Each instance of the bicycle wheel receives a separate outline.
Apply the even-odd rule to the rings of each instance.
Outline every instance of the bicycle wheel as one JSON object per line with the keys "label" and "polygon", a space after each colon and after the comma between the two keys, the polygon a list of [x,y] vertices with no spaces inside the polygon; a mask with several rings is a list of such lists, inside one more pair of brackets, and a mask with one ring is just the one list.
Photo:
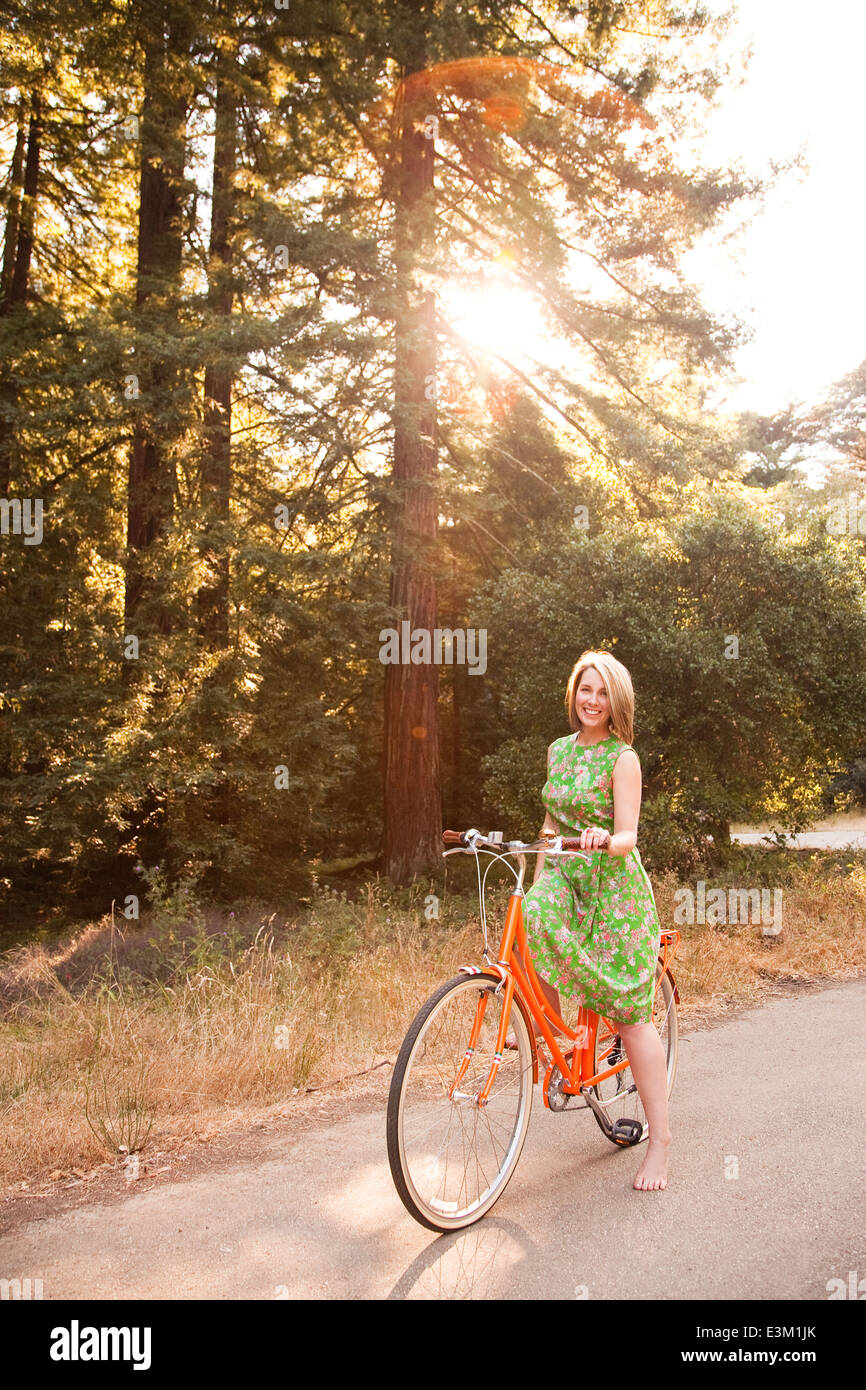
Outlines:
{"label": "bicycle wheel", "polygon": [[[533,1081],[533,1051],[524,1015],[515,1001],[508,1021],[518,1046],[505,1049],[486,1106],[479,1107],[475,1099],[485,1084],[493,1058],[504,998],[495,992],[500,980],[482,975],[457,977],[443,984],[422,1007],[409,1029],[396,1062],[388,1100],[387,1143],[390,1168],[397,1191],[411,1215],[425,1227],[445,1232],[467,1226],[485,1215],[501,1195],[520,1157],[530,1118]],[[479,1008],[484,1009],[475,1048],[458,1087],[453,1086],[464,1058]]]}
{"label": "bicycle wheel", "polygon": [[[642,1125],[641,1143],[648,1137],[648,1126],[644,1109],[630,1068],[627,1067],[593,1088],[596,1099],[601,1103],[611,1124],[622,1118],[636,1120]],[[670,974],[662,972],[661,964],[656,962],[656,984],[652,1020],[659,1032],[665,1053],[669,1096],[672,1090],[676,1072],[678,1049],[678,1025],[676,1001]],[[615,1027],[600,1019],[596,1038],[593,1065],[593,1074],[612,1066],[627,1055],[621,1037],[615,1031]],[[601,1118],[593,1112],[597,1123],[604,1130]]]}

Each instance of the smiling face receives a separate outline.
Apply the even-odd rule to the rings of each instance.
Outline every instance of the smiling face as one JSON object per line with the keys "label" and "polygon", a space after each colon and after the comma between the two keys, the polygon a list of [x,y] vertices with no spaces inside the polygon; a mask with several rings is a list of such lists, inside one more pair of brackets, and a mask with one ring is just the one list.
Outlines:
{"label": "smiling face", "polygon": [[607,651],[587,650],[582,653],[572,670],[567,687],[565,703],[570,728],[580,735],[581,744],[600,742],[614,736],[631,746],[634,734],[634,694],[631,677],[626,667]]}
{"label": "smiling face", "polygon": [[605,683],[599,672],[593,667],[587,667],[581,674],[575,694],[575,705],[577,715],[583,730],[590,735],[608,732],[611,711],[609,697]]}

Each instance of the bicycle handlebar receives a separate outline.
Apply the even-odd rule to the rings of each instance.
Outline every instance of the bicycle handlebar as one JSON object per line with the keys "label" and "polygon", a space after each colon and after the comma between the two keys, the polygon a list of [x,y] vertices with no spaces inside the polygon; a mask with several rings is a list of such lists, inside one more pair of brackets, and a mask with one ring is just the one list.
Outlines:
{"label": "bicycle handlebar", "polygon": [[556,837],[548,833],[541,840],[529,843],[515,841],[505,842],[485,836],[474,828],[463,832],[448,830],[443,831],[442,840],[447,845],[468,849],[483,847],[503,851],[514,851],[553,850],[553,844],[558,841],[562,851],[589,853],[581,848],[580,837]]}

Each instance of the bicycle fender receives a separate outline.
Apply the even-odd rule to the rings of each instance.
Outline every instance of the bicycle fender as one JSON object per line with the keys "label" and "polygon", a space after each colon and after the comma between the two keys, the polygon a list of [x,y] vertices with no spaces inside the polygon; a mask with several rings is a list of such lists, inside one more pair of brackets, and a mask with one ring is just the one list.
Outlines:
{"label": "bicycle fender", "polygon": [[[677,984],[672,971],[669,966],[665,972],[669,977],[673,986],[674,998],[677,1004],[680,1002]],[[658,963],[662,963],[661,955],[659,956]]]}

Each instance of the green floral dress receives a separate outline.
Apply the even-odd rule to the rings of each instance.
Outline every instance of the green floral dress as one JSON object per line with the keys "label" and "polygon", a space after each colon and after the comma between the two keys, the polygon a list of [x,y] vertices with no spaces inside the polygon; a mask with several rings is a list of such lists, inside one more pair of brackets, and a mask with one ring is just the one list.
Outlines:
{"label": "green floral dress", "polygon": [[[547,855],[541,876],[525,896],[524,917],[534,969],[567,996],[577,996],[581,1002],[614,1022],[633,1023],[651,1021],[655,965],[659,947],[660,926],[650,883],[636,847],[622,858],[603,851],[592,851],[590,864],[583,858]],[[573,835],[590,826],[614,830],[612,774],[617,758],[629,746],[614,736],[589,747],[578,746],[576,733],[554,741],[548,752],[548,777],[542,792],[542,801],[561,835]]]}

